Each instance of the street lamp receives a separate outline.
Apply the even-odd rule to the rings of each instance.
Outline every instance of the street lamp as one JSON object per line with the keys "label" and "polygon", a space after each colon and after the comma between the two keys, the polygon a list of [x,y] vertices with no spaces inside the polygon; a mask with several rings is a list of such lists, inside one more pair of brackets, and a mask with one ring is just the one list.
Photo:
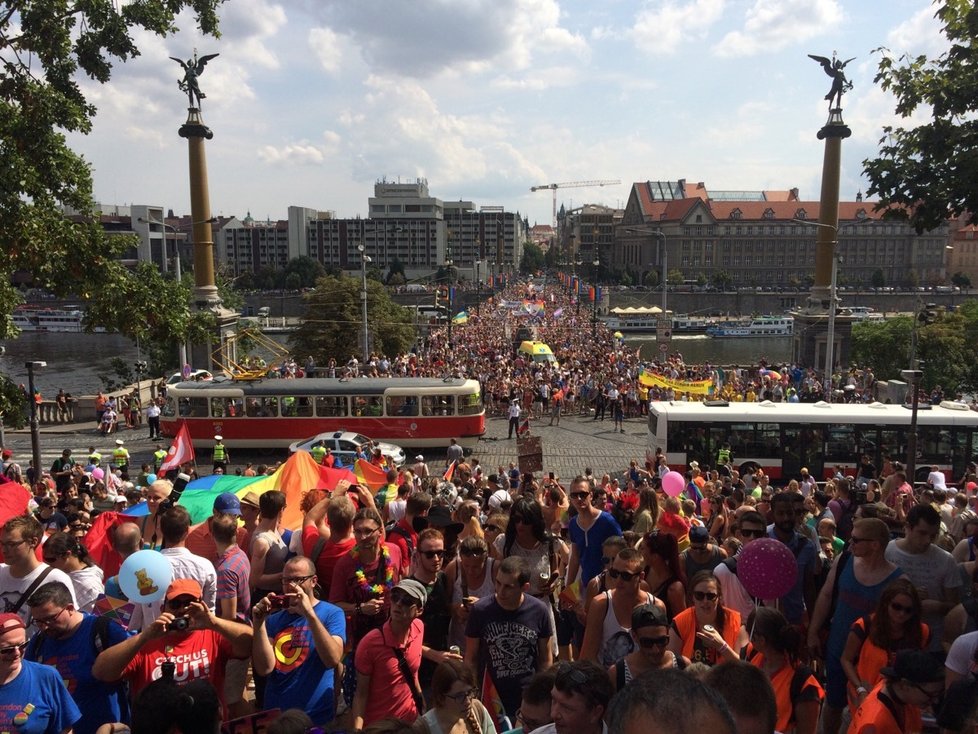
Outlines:
{"label": "street lamp", "polygon": [[369,363],[369,338],[366,271],[367,263],[371,262],[371,258],[365,255],[365,247],[361,242],[356,246],[361,256],[361,266],[362,278],[361,291],[362,313],[363,345],[363,362],[365,366]]}
{"label": "street lamp", "polygon": [[594,296],[592,300],[592,338],[597,338],[597,318],[598,296],[597,273],[601,263],[596,257],[592,264],[593,266],[593,280]]}
{"label": "street lamp", "polygon": [[43,368],[47,366],[46,361],[29,361],[25,363],[28,374],[28,386],[29,394],[28,398],[30,405],[30,426],[33,464],[34,470],[33,481],[37,481],[41,478],[40,445],[38,422],[37,405],[35,397],[34,368]]}

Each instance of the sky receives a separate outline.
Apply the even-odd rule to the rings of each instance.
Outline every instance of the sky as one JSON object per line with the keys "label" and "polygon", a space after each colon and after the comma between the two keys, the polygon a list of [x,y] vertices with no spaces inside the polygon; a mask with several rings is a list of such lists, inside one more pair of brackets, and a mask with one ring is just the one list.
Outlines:
{"label": "sky", "polygon": [[96,200],[104,204],[150,204],[190,213],[187,144],[176,132],[186,117],[187,97],[176,87],[183,70],[169,58],[218,53],[201,75],[203,119],[215,135],[206,145],[212,214],[284,220],[289,204],[335,212],[335,217],[365,217],[375,182],[427,180],[431,196],[520,211],[532,225],[552,221],[552,191],[530,192],[531,185],[620,179],[618,186],[559,188],[557,204],[572,208],[591,203],[623,208],[634,181],[687,179],[715,190],[799,189],[803,201],[819,198],[823,144],[815,136],[826,120],[830,78],[808,55],[855,57],[845,71],[855,87],[844,99],[844,118],[854,134],[843,143],[841,198],[848,201],[867,188],[861,162],[876,153],[884,124],[898,124],[893,99],[873,84],[882,46],[894,54],[939,54],[947,45],[927,0],[372,0],[227,0],[220,10],[221,38],[202,37],[188,12],[179,18],[179,32],[165,39],[141,32],[134,35],[142,56],[116,67],[108,85],[82,84],[98,112],[92,132],[69,141],[92,165]]}

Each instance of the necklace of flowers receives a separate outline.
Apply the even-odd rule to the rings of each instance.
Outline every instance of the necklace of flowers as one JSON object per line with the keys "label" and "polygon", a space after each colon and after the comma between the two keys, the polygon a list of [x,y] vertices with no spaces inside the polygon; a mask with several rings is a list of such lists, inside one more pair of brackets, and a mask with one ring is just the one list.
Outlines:
{"label": "necklace of flowers", "polygon": [[[390,562],[390,554],[389,550],[385,544],[381,543],[380,548],[380,563],[377,570],[377,578],[383,573],[383,585],[379,584],[369,584],[362,564],[358,566],[355,572],[355,577],[362,591],[366,594],[381,595],[385,589],[390,590],[393,585],[393,567]],[[351,552],[352,557],[357,560],[359,559],[359,546],[355,546]]]}

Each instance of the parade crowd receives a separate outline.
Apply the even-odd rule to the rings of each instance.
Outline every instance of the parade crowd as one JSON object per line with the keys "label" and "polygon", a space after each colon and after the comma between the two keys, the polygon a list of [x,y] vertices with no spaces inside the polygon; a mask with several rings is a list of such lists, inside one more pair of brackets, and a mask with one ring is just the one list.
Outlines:
{"label": "parade crowd", "polygon": [[[363,455],[386,470],[387,483],[375,491],[347,482],[303,493],[301,527],[282,527],[287,497],[277,490],[218,495],[209,518],[195,524],[180,502],[183,482],[156,478],[155,466],[132,467],[121,439],[111,457],[62,455],[49,470],[28,479],[11,453],[4,451],[3,476],[31,489],[28,513],[8,519],[0,532],[0,730],[28,734],[211,734],[228,722],[251,716],[247,731],[289,734],[330,731],[438,734],[487,734],[515,730],[562,734],[716,733],[883,734],[931,730],[974,731],[978,662],[978,466],[953,479],[935,470],[925,485],[913,486],[895,460],[878,467],[862,456],[854,473],[839,469],[827,482],[803,472],[780,487],[760,470],[740,474],[726,446],[708,465],[669,466],[662,454],[637,457],[613,476],[582,467],[575,477],[521,473],[516,463],[486,468],[452,442],[447,466],[429,466],[421,456],[399,468],[377,453]],[[642,368],[685,381],[711,379],[732,399],[788,399],[818,392],[818,374],[778,364],[741,371],[686,365],[677,353],[659,363],[643,361],[604,329],[596,330],[565,296],[524,286],[509,296],[547,307],[532,319],[504,306],[453,330],[435,330],[422,352],[355,366],[357,374],[462,375],[479,379],[497,414],[524,420],[523,411],[557,421],[568,412],[599,420],[641,415],[650,400],[684,399],[671,389],[641,387]],[[560,364],[514,357],[513,339],[523,327],[553,348]],[[173,579],[164,590],[124,562],[145,550],[169,564]],[[872,389],[872,375],[850,375],[859,396]],[[225,472],[229,458],[222,447],[214,468]],[[244,473],[268,474],[276,467],[248,466]],[[329,452],[316,451],[314,461],[329,464]],[[144,502],[145,514],[125,514]]]}

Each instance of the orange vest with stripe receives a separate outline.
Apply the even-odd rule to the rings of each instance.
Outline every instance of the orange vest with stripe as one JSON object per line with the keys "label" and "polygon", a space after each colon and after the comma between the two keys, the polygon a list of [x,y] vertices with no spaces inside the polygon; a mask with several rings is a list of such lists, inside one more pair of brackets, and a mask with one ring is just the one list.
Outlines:
{"label": "orange vest with stripe", "polygon": [[[690,607],[677,614],[673,621],[673,625],[682,642],[682,649],[681,654],[689,659],[693,660],[697,626],[694,607]],[[732,649],[735,645],[741,626],[741,614],[735,610],[724,607],[724,624],[723,629],[717,631]],[[713,664],[717,661],[713,659],[709,664]]]}

